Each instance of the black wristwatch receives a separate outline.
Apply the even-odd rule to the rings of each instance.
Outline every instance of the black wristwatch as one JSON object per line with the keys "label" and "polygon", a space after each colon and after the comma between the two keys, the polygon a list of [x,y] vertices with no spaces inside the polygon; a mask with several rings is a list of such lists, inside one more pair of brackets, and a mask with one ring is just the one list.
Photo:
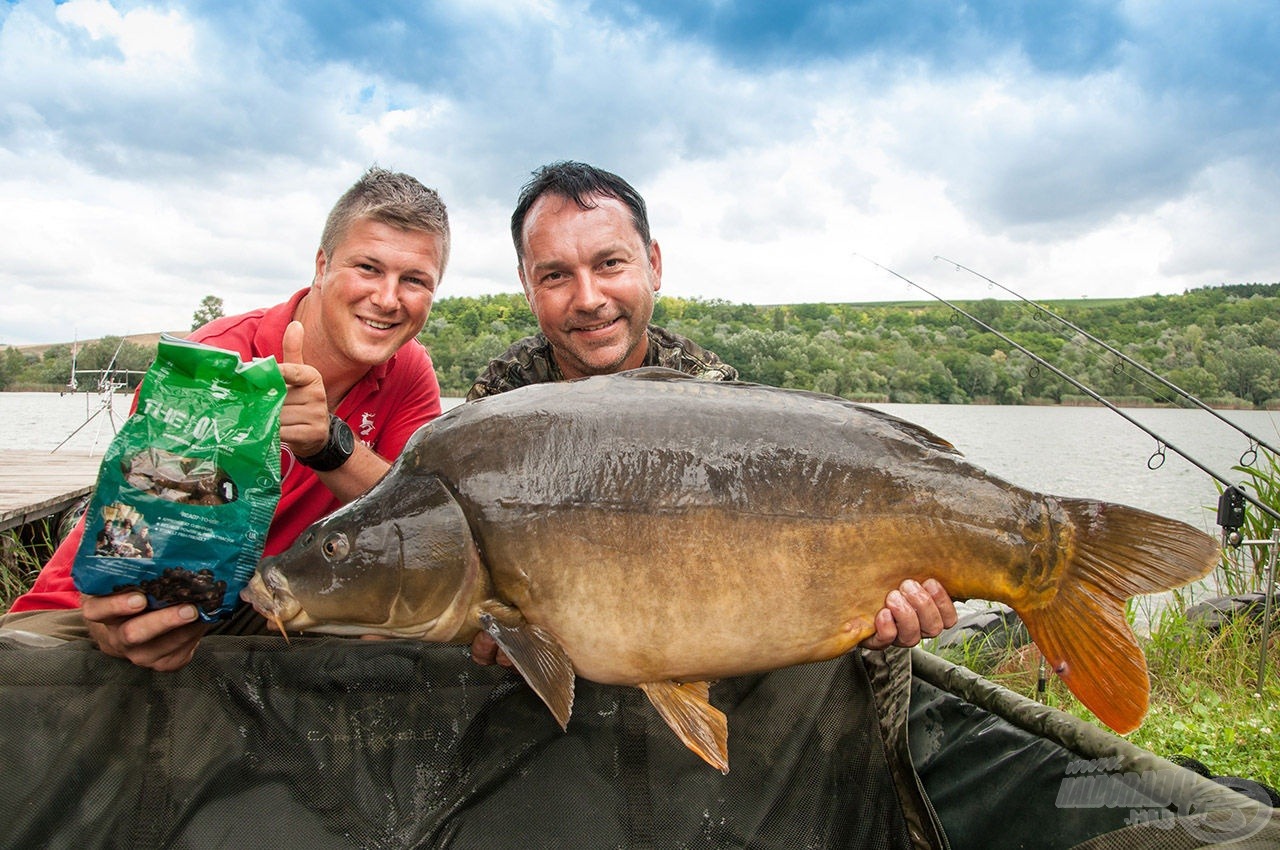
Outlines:
{"label": "black wristwatch", "polygon": [[305,457],[295,456],[298,462],[317,471],[324,472],[335,470],[342,466],[353,454],[355,441],[353,432],[347,423],[335,415],[331,414],[327,441],[318,453]]}

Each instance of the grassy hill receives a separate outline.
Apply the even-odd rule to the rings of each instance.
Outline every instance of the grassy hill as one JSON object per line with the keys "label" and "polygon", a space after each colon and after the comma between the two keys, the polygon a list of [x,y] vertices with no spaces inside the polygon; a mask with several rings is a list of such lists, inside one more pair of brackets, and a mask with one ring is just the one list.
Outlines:
{"label": "grassy hill", "polygon": [[[63,346],[70,347],[75,345],[81,348],[100,343],[102,339],[85,339],[58,343],[48,343],[13,346],[25,356],[41,358],[47,350],[56,346]],[[167,335],[180,338],[184,338],[191,332],[188,330],[135,334],[115,338],[141,347],[154,349],[162,335]],[[0,345],[0,349],[9,347]]]}

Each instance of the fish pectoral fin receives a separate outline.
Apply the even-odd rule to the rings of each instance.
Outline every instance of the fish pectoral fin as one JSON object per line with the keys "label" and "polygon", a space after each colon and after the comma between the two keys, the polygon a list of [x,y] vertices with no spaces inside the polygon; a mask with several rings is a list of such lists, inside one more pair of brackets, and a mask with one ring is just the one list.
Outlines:
{"label": "fish pectoral fin", "polygon": [[679,683],[670,680],[638,684],[657,711],[686,746],[723,774],[729,773],[727,745],[727,717],[709,703],[709,684],[705,682]]}
{"label": "fish pectoral fin", "polygon": [[575,676],[572,664],[564,650],[551,634],[535,625],[525,622],[511,624],[499,622],[491,613],[482,613],[479,618],[482,628],[494,639],[529,685],[548,707],[562,729],[566,729],[572,712]]}

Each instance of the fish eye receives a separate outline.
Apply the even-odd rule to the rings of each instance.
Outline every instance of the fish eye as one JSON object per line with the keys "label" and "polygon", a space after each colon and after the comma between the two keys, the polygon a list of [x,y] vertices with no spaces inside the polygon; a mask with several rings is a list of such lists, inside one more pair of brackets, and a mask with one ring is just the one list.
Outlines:
{"label": "fish eye", "polygon": [[332,560],[345,558],[349,554],[350,548],[346,535],[340,532],[336,532],[326,537],[322,543],[321,548],[326,559]]}

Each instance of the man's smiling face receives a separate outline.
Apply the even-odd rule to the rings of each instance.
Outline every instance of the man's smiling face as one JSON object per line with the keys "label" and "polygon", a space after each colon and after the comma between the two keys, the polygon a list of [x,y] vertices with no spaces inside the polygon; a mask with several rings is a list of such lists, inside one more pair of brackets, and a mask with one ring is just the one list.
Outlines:
{"label": "man's smiling face", "polygon": [[647,353],[646,329],[653,313],[654,295],[661,285],[661,258],[656,241],[646,247],[633,222],[627,206],[612,197],[594,196],[587,200],[595,206],[585,210],[572,200],[551,193],[538,199],[529,210],[523,226],[523,257],[519,271],[526,297],[544,335],[550,340],[557,365],[567,379],[641,367]]}
{"label": "man's smiling face", "polygon": [[[344,367],[370,367],[387,361],[401,346],[421,332],[429,313],[441,274],[441,240],[438,235],[416,230],[406,230],[369,219],[356,219],[327,259],[322,251],[317,254],[315,279],[310,297],[319,301],[322,337],[333,357],[341,359]],[[320,341],[309,327],[307,339],[308,349]]]}

